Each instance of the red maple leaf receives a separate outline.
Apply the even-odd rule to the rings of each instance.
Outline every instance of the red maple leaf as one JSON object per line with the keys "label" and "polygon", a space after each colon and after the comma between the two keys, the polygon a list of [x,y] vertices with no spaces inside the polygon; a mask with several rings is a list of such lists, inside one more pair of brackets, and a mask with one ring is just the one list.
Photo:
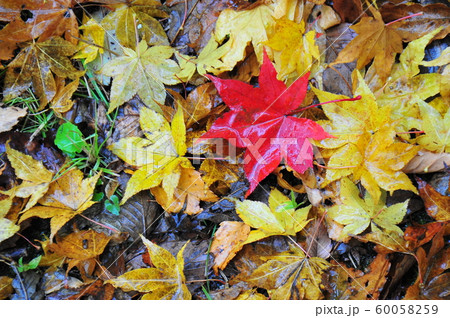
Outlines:
{"label": "red maple leaf", "polygon": [[213,76],[207,75],[213,82],[223,100],[231,110],[216,120],[209,130],[202,138],[225,138],[238,147],[246,148],[244,170],[251,185],[245,196],[248,196],[264,178],[274,170],[280,163],[283,158],[289,166],[299,173],[304,173],[307,168],[312,167],[313,155],[313,148],[308,138],[319,140],[333,137],[324,131],[322,127],[312,120],[290,116],[301,105],[307,91],[309,73],[295,81],[289,88],[281,81],[276,78],[276,71],[265,52],[259,76],[259,87],[254,87],[246,83],[236,80],[224,80]]}

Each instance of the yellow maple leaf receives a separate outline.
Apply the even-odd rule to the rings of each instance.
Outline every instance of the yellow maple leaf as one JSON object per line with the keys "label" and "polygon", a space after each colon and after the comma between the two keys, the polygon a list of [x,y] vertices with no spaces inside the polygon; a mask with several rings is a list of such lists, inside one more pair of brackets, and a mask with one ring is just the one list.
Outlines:
{"label": "yellow maple leaf", "polygon": [[7,191],[3,191],[2,193],[12,196],[23,198],[29,198],[26,206],[24,210],[25,211],[34,206],[37,202],[48,190],[53,177],[53,173],[47,170],[43,164],[30,156],[11,148],[8,143],[6,146],[6,152],[9,160],[14,170],[17,177],[22,180],[21,184]]}
{"label": "yellow maple leaf", "polygon": [[180,81],[174,76],[179,71],[179,67],[176,62],[170,59],[174,52],[174,49],[168,46],[155,46],[148,48],[146,41],[141,41],[136,49],[123,48],[125,55],[114,59],[102,67],[100,73],[107,76],[113,76],[113,80],[111,90],[111,101],[108,113],[112,112],[116,108],[132,98],[137,93],[147,106],[161,112],[160,104],[164,104],[166,96],[166,92],[164,84],[173,85]]}
{"label": "yellow maple leaf", "polygon": [[299,77],[310,71],[315,61],[319,59],[320,55],[318,46],[315,43],[315,31],[310,31],[305,34],[305,23],[302,21],[298,24],[285,18],[276,19],[276,24],[273,31],[266,44],[274,50],[274,57],[275,63],[278,73],[277,77],[281,80],[285,80],[289,77]]}
{"label": "yellow maple leaf", "polygon": [[116,36],[122,46],[133,49],[137,49],[137,39],[145,41],[149,45],[169,45],[166,33],[159,22],[153,17],[167,18],[168,14],[159,8],[162,4],[157,0],[135,0],[124,3],[120,3],[109,4],[115,9],[102,20],[101,25],[107,30],[115,30]]}
{"label": "yellow maple leaf", "polygon": [[220,59],[231,49],[231,40],[220,46],[213,34],[207,44],[199,54],[197,58],[176,52],[177,59],[180,65],[181,70],[177,75],[182,81],[188,82],[197,71],[199,75],[204,75],[208,72],[216,75],[232,69],[234,65],[227,65]]}
{"label": "yellow maple leaf", "polygon": [[[437,73],[418,74],[420,73],[419,65],[423,64],[425,47],[442,28],[439,28],[426,35],[409,43],[399,57],[399,63],[394,64],[389,78],[385,81],[375,74],[371,67],[365,77],[380,106],[389,106],[392,110],[391,119],[400,121],[397,125],[399,131],[407,131],[413,128],[419,128],[420,122],[416,119],[420,118],[419,113],[419,108],[417,104],[417,99],[421,100],[425,100],[439,93],[442,75]],[[429,66],[439,65],[442,61],[438,59],[425,64]],[[445,58],[445,53],[441,55]]]}
{"label": "yellow maple leaf", "polygon": [[380,228],[388,237],[390,233],[396,233],[403,237],[403,232],[396,224],[400,223],[406,214],[409,200],[387,207],[385,203],[386,196],[386,192],[383,192],[381,199],[375,202],[368,191],[363,199],[360,198],[360,192],[356,185],[346,177],[341,180],[340,195],[341,203],[333,206],[327,209],[327,217],[340,224],[345,225],[340,235],[339,239],[344,239],[348,236],[355,236],[360,234],[370,227],[372,233]]}
{"label": "yellow maple leaf", "polygon": [[93,205],[96,201],[92,201],[93,192],[100,174],[94,176],[89,178],[83,179],[83,173],[77,169],[72,169],[63,174],[63,176],[51,183],[47,192],[39,201],[40,206],[34,206],[27,211],[21,216],[20,221],[21,222],[32,217],[51,218],[50,224],[51,230],[50,241],[52,241],[53,237],[62,226],[75,216],[81,213],[89,207]]}
{"label": "yellow maple leaf", "polygon": [[249,226],[256,229],[251,231],[247,239],[243,244],[251,243],[273,235],[294,235],[303,229],[309,221],[307,218],[311,206],[299,209],[295,209],[289,206],[291,200],[276,189],[273,189],[269,196],[269,206],[261,202],[248,200],[241,201],[235,201],[236,207],[236,211],[241,219]]}
{"label": "yellow maple leaf", "polygon": [[[371,195],[376,203],[380,197],[381,193],[380,188],[391,192],[400,189],[418,192],[407,176],[401,170],[417,153],[420,147],[395,140],[395,123],[390,118],[390,110],[388,106],[382,107],[378,106],[374,96],[358,72],[359,83],[354,95],[362,95],[361,99],[357,101],[326,104],[322,106],[325,113],[330,120],[320,122],[327,132],[339,138],[333,139],[327,139],[316,143],[321,148],[332,149],[328,155],[329,159],[324,186],[343,177],[352,175],[354,181],[361,180],[362,184]],[[339,99],[347,97],[313,89],[321,102]]]}
{"label": "yellow maple leaf", "polygon": [[442,116],[436,109],[425,102],[418,99],[417,102],[419,106],[422,119],[421,129],[425,131],[425,135],[422,135],[417,138],[418,143],[428,150],[439,153],[445,152],[450,153],[450,107]]}
{"label": "yellow maple leaf", "polygon": [[187,244],[183,246],[178,253],[176,258],[169,252],[163,248],[151,242],[141,235],[143,241],[148,250],[151,261],[154,266],[153,268],[143,268],[130,271],[114,279],[105,282],[122,289],[125,291],[130,291],[134,290],[139,292],[146,293],[142,299],[155,300],[170,299],[187,300],[191,299],[191,295],[185,284],[183,252]]}
{"label": "yellow maple leaf", "polygon": [[77,46],[78,52],[71,58],[76,59],[85,59],[84,64],[91,62],[96,58],[98,54],[102,54],[105,38],[105,28],[100,25],[94,18],[88,19],[86,15],[83,18],[83,24],[78,28],[84,32]]}
{"label": "yellow maple leaf", "polygon": [[235,11],[231,9],[225,9],[219,16],[216,22],[215,35],[217,43],[222,43],[228,36],[231,43],[229,49],[221,58],[221,59],[226,68],[232,69],[238,62],[244,59],[245,55],[245,51],[248,45],[252,44],[259,62],[262,63],[263,57],[263,45],[268,39],[267,30],[271,29],[274,25],[275,21],[272,15],[272,9],[266,5],[261,5],[249,10]]}

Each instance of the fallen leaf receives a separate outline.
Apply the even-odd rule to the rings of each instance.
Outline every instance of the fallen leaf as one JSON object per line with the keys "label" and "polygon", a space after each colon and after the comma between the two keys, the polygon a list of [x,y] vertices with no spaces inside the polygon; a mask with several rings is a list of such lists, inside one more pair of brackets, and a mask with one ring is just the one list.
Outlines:
{"label": "fallen leaf", "polygon": [[76,46],[71,43],[66,41],[59,37],[54,37],[44,42],[34,42],[22,49],[18,55],[8,65],[3,92],[3,97],[6,102],[18,96],[31,86],[38,97],[40,102],[40,110],[44,107],[55,97],[57,90],[54,74],[61,77],[74,80],[81,76],[83,72],[76,69],[68,58],[76,52]]}
{"label": "fallen leaf", "polygon": [[421,15],[412,17],[402,21],[396,22],[392,25],[396,28],[396,32],[401,36],[403,41],[408,42],[423,36],[429,33],[440,26],[446,27],[440,31],[439,34],[435,35],[435,39],[443,39],[450,31],[450,27],[447,22],[450,11],[449,7],[443,3],[438,3],[423,5],[416,3],[400,4],[396,5],[392,3],[386,3],[381,6],[380,11],[384,21],[389,22],[421,12]]}
{"label": "fallen leaf", "polygon": [[11,106],[13,107],[1,108],[0,109],[0,133],[8,131],[12,129],[19,121],[19,119],[27,114],[27,110],[22,108]]}
{"label": "fallen leaf", "polygon": [[[41,42],[47,40],[53,36],[57,36],[65,34],[65,39],[73,44],[77,44],[78,30],[78,24],[74,13],[71,7],[76,3],[72,0],[39,0],[35,1],[21,0],[17,1],[6,0],[2,2],[2,10],[0,13],[0,20],[10,22],[0,30],[0,41],[3,41],[2,46],[8,46],[8,50],[0,56],[0,59],[8,59],[16,47],[18,43],[32,40],[38,37]],[[28,12],[28,17],[24,14]],[[75,1],[78,3],[84,1]]]}
{"label": "fallen leaf", "polygon": [[416,180],[418,184],[419,193],[421,197],[424,202],[426,211],[428,215],[436,220],[445,222],[450,220],[450,196],[443,195],[436,191],[432,186],[416,176]]}
{"label": "fallen leaf", "polygon": [[164,104],[166,96],[164,84],[173,85],[180,81],[173,76],[179,71],[179,67],[176,62],[170,59],[174,52],[174,49],[168,46],[154,46],[149,48],[145,41],[141,41],[135,51],[129,48],[124,48],[124,56],[117,57],[103,66],[100,72],[104,75],[114,77],[111,89],[111,102],[107,113],[110,113],[119,106],[132,98],[135,94],[139,94],[139,96],[147,106],[161,112],[160,104]]}
{"label": "fallen leaf", "polygon": [[297,78],[310,71],[314,64],[320,57],[319,49],[315,42],[316,31],[310,31],[305,34],[305,22],[298,24],[286,18],[277,19],[273,32],[270,36],[266,44],[274,50],[274,55],[275,65],[278,70],[278,79],[285,80],[290,77]]}
{"label": "fallen leaf", "polygon": [[[401,170],[419,151],[419,147],[395,140],[395,125],[390,118],[390,110],[389,106],[379,107],[374,96],[358,72],[359,85],[353,94],[363,96],[360,100],[349,102],[331,103],[321,106],[330,121],[319,121],[328,133],[338,137],[334,139],[327,139],[314,143],[321,147],[327,149],[333,149],[328,154],[329,159],[327,166],[326,179],[322,186],[346,176],[351,176],[354,181],[361,180],[361,183],[371,195],[376,203],[381,193],[380,188],[391,192],[395,190],[402,189],[417,192],[414,186],[406,175]],[[337,95],[313,89],[320,101],[325,102],[345,98],[345,96]]]}
{"label": "fallen leaf", "polygon": [[238,298],[235,299],[237,300],[267,300],[267,297],[260,293],[255,290],[257,289],[250,289],[252,290],[248,290],[243,293],[240,294]]}
{"label": "fallen leaf", "polygon": [[46,169],[46,168],[42,163],[27,155],[12,148],[7,143],[6,148],[6,152],[12,167],[14,168],[15,174],[22,182],[14,188],[4,193],[7,194],[22,198],[29,198],[26,206],[24,212],[34,206],[37,202],[48,190],[53,177],[53,173]]}
{"label": "fallen leaf", "polygon": [[11,237],[17,232],[20,230],[20,227],[10,220],[5,218],[0,218],[0,242],[1,242]]}
{"label": "fallen leaf", "polygon": [[172,197],[168,193],[164,188],[164,182],[162,185],[151,188],[151,192],[155,197],[158,203],[168,212],[176,213],[180,211],[184,208],[184,213],[191,215],[198,214],[204,210],[200,207],[200,201],[213,202],[218,200],[218,197],[213,193],[211,191],[202,179],[201,175],[198,171],[194,170],[192,166],[188,166],[188,168],[181,167],[180,172],[180,177],[177,184],[174,189]]}
{"label": "fallen leaf", "polygon": [[245,281],[254,286],[267,289],[271,298],[275,300],[297,300],[302,299],[315,300],[323,298],[321,287],[322,285],[322,275],[326,269],[331,265],[328,262],[318,257],[314,257],[308,258],[298,247],[292,247],[289,251],[276,254],[271,256],[260,257],[266,262],[257,268]]}
{"label": "fallen leaf", "polygon": [[443,116],[435,109],[425,102],[421,100],[417,100],[420,110],[421,117],[423,121],[422,129],[425,131],[425,134],[418,137],[417,140],[418,144],[422,145],[426,149],[438,153],[450,153],[450,107]]}
{"label": "fallen leaf", "polygon": [[53,237],[62,226],[76,215],[80,214],[89,207],[97,202],[92,201],[93,192],[100,174],[94,176],[89,178],[83,179],[83,173],[77,169],[73,169],[66,172],[58,179],[51,183],[47,192],[39,201],[40,206],[35,206],[26,211],[20,218],[20,223],[32,217],[51,218],[50,223],[51,230],[50,241],[52,241]]}
{"label": "fallen leaf", "polygon": [[411,251],[418,247],[423,245],[432,240],[435,235],[441,230],[444,225],[443,222],[434,222],[423,225],[409,226],[405,229],[404,237],[407,242],[408,240],[408,247]]}
{"label": "fallen leaf", "polygon": [[392,232],[403,235],[403,231],[395,225],[401,222],[406,214],[408,202],[399,203],[386,207],[385,202],[385,193],[382,193],[381,200],[375,201],[367,191],[363,201],[360,197],[360,190],[347,178],[341,179],[341,192],[340,196],[342,203],[333,206],[327,209],[327,216],[336,222],[345,226],[340,236],[340,239],[350,236],[354,236],[360,234],[370,227],[372,233],[375,227],[382,228],[384,233],[387,235]]}
{"label": "fallen leaf", "polygon": [[246,224],[242,222],[229,221],[225,221],[220,223],[219,227],[214,236],[210,249],[211,252],[214,256],[214,263],[213,268],[216,275],[218,275],[218,269],[223,270],[238,252],[242,249],[244,241],[246,240],[250,232],[250,227]]}
{"label": "fallen leaf", "polygon": [[437,153],[426,151],[419,151],[417,155],[412,159],[408,163],[402,170],[405,173],[428,173],[440,171],[445,169],[446,165],[450,167],[450,153]]}
{"label": "fallen leaf", "polygon": [[367,271],[363,272],[351,268],[347,268],[346,266],[341,264],[348,275],[348,281],[350,282],[345,293],[344,299],[361,300],[374,300],[379,299],[380,294],[383,289],[384,285],[387,280],[387,278],[391,264],[385,254],[379,253],[371,263]]}
{"label": "fallen leaf", "polygon": [[337,64],[352,62],[357,59],[357,69],[361,69],[373,60],[373,65],[377,73],[383,81],[388,78],[397,53],[401,53],[403,49],[401,36],[398,34],[394,25],[386,25],[383,20],[380,12],[369,6],[369,9],[374,17],[362,17],[359,23],[351,27],[358,35],[341,51],[336,59],[330,66]]}
{"label": "fallen leaf", "polygon": [[142,239],[149,252],[152,263],[155,267],[151,268],[143,268],[130,271],[114,279],[106,281],[115,287],[120,288],[125,291],[129,291],[133,290],[146,293],[142,299],[152,300],[173,299],[186,300],[191,299],[191,295],[185,284],[185,279],[183,271],[184,267],[183,251],[186,245],[179,251],[176,258],[169,252],[141,236]]}
{"label": "fallen leaf", "polygon": [[362,15],[363,12],[362,3],[360,0],[334,0],[333,3],[333,9],[338,13],[340,17],[343,21],[352,23],[359,19]]}
{"label": "fallen leaf", "polygon": [[302,173],[312,165],[313,150],[309,138],[320,140],[332,136],[328,134],[316,123],[309,119],[286,116],[299,107],[305,97],[309,73],[302,77],[287,88],[284,83],[276,79],[276,71],[266,53],[259,77],[259,87],[254,87],[248,84],[234,80],[224,80],[210,76],[224,102],[230,107],[231,111],[215,121],[207,133],[201,138],[223,138],[240,147],[247,148],[244,170],[250,183],[250,187],[246,195],[248,196],[264,178],[278,166],[282,159],[286,160],[288,165],[296,171]]}
{"label": "fallen leaf", "polygon": [[263,43],[268,40],[267,31],[274,26],[275,21],[272,15],[272,11],[270,7],[266,5],[261,5],[249,10],[235,11],[231,9],[226,9],[221,12],[216,22],[215,33],[215,37],[218,43],[222,43],[225,39],[229,37],[228,41],[231,42],[231,47],[221,58],[224,64],[231,69],[240,61],[244,59],[247,46],[251,43],[256,54],[257,58],[260,63],[263,61]]}
{"label": "fallen leaf", "polygon": [[116,35],[121,45],[139,51],[138,44],[140,41],[144,41],[149,45],[155,46],[162,45],[169,45],[166,33],[160,23],[153,17],[167,18],[168,14],[159,8],[162,6],[160,0],[134,0],[123,3],[116,3],[110,4],[114,11],[110,12],[101,22],[102,27],[108,30],[115,30]]}
{"label": "fallen leaf", "polygon": [[239,166],[231,164],[225,161],[221,161],[213,159],[207,159],[202,162],[199,171],[203,174],[202,177],[203,181],[209,186],[216,182],[220,182],[224,183],[229,187],[233,183],[239,180],[238,173]]}
{"label": "fallen leaf", "polygon": [[12,278],[5,276],[1,276],[0,279],[0,300],[3,300],[9,298],[9,297],[14,291],[12,284],[13,278]]}
{"label": "fallen leaf", "polygon": [[79,27],[83,34],[80,41],[78,42],[77,53],[73,57],[73,59],[84,59],[84,64],[92,62],[98,55],[103,53],[103,50],[105,38],[105,30],[94,18],[88,19],[86,14],[83,17],[83,24]]}
{"label": "fallen leaf", "polygon": [[305,227],[309,220],[307,220],[309,211],[311,206],[298,209],[289,206],[291,200],[285,196],[277,189],[273,189],[270,193],[269,198],[269,206],[261,202],[248,200],[242,202],[235,201],[237,213],[242,220],[251,227],[257,230],[251,231],[244,244],[251,243],[273,235],[295,235]]}

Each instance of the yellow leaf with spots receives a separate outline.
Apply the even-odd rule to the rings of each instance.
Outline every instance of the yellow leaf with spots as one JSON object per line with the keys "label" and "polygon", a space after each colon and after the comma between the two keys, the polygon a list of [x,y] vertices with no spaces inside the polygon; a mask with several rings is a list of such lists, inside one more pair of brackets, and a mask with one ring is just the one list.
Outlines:
{"label": "yellow leaf with spots", "polygon": [[40,205],[36,205],[21,215],[20,222],[32,217],[51,218],[50,223],[51,230],[50,241],[61,227],[76,215],[80,214],[95,203],[92,199],[93,193],[100,174],[94,176],[89,178],[83,179],[83,173],[77,169],[73,169],[64,173],[63,176],[52,182],[46,194],[38,201]]}

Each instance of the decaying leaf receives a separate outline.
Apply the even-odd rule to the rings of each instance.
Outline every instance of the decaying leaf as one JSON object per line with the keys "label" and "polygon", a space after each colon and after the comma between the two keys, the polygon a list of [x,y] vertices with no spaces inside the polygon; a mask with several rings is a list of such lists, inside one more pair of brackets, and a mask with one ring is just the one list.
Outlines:
{"label": "decaying leaf", "polygon": [[6,102],[20,95],[28,88],[32,86],[40,101],[41,108],[45,107],[55,96],[57,88],[53,74],[65,78],[75,79],[81,76],[83,72],[76,69],[68,58],[76,52],[76,46],[69,42],[59,37],[54,37],[44,42],[35,42],[25,47],[8,66],[5,79],[5,83],[3,91],[3,97]]}
{"label": "decaying leaf", "polygon": [[318,257],[307,257],[302,250],[297,247],[292,246],[289,251],[261,258],[266,262],[260,266],[245,280],[252,285],[267,289],[272,299],[277,300],[301,299],[316,300],[324,297],[321,290],[322,280],[322,274],[330,265],[327,261]]}
{"label": "decaying leaf", "polygon": [[51,229],[50,242],[61,227],[67,222],[75,216],[81,213],[95,203],[92,199],[94,189],[100,174],[94,176],[89,178],[83,179],[83,173],[77,169],[73,169],[66,172],[58,179],[51,183],[46,194],[38,201],[40,205],[35,206],[28,210],[21,216],[20,221],[21,222],[32,217],[51,218],[50,224]]}
{"label": "decaying leaf", "polygon": [[211,252],[214,256],[214,263],[213,268],[217,276],[218,274],[218,269],[223,270],[231,260],[242,248],[250,232],[250,227],[246,224],[242,222],[224,221],[220,225],[214,236],[214,238],[210,248]]}
{"label": "decaying leaf", "polygon": [[185,284],[183,251],[186,245],[179,251],[176,258],[169,252],[141,236],[142,239],[149,252],[153,268],[146,268],[136,269],[126,273],[116,278],[106,282],[125,291],[129,291],[133,290],[146,293],[142,299],[152,300],[173,299],[191,299],[191,295]]}
{"label": "decaying leaf", "polygon": [[417,177],[416,178],[418,185],[419,192],[425,204],[426,212],[427,210],[428,215],[436,220],[445,222],[450,220],[450,196],[443,195],[438,192],[430,185],[424,181]]}
{"label": "decaying leaf", "polygon": [[436,153],[422,150],[418,152],[418,153],[414,158],[410,160],[406,166],[402,170],[403,172],[408,173],[429,173],[444,170],[446,166],[450,166],[450,153]]}
{"label": "decaying leaf", "polygon": [[13,107],[1,108],[0,109],[0,133],[5,132],[10,130],[18,123],[19,119],[20,118],[26,115],[27,113],[26,109],[16,107],[12,106]]}

